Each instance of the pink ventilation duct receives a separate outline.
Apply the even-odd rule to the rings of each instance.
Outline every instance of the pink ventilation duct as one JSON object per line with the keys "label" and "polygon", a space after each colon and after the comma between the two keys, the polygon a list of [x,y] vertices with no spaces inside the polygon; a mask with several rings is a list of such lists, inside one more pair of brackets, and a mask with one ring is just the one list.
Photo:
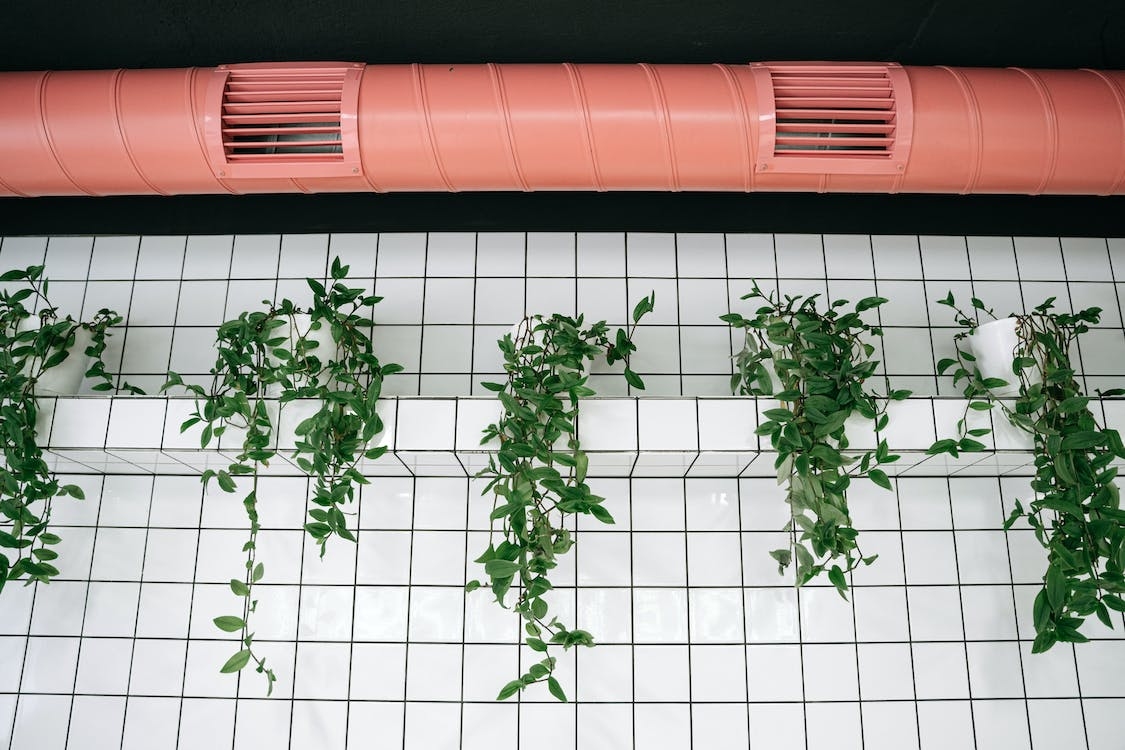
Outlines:
{"label": "pink ventilation duct", "polygon": [[299,63],[232,65],[215,68],[0,73],[0,196],[390,191],[594,190],[1121,194],[1125,183],[1125,71],[926,68],[891,64],[767,63],[744,65],[388,65]]}

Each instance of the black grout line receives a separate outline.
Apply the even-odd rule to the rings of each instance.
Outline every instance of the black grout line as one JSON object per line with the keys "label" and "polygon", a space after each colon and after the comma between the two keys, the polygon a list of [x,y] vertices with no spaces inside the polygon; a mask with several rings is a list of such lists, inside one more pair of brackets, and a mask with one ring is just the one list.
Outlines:
{"label": "black grout line", "polygon": [[[414,585],[413,581],[414,573],[414,533],[412,529],[410,533],[410,540],[407,566],[409,583],[407,590],[405,617],[405,634],[403,680],[403,692],[402,750],[407,750],[407,740],[409,736],[409,730],[407,721],[408,715],[407,709],[409,701],[408,687],[409,683],[409,666],[410,646],[412,642],[410,630],[411,594]],[[411,482],[411,525],[413,529],[416,510],[417,488],[417,477],[412,477]]]}
{"label": "black grout line", "polygon": [[[77,637],[78,647],[75,659],[75,670],[70,694],[71,698],[68,709],[67,720],[66,741],[64,745],[69,744],[70,730],[73,717],[74,700],[77,694],[77,684],[81,659],[83,636]],[[78,633],[83,634],[85,630],[86,617],[89,607],[89,596],[91,585],[88,581],[83,600],[82,615]],[[89,568],[91,577],[96,556],[97,546],[97,529],[95,525],[91,548],[90,563]],[[101,510],[101,499],[104,493],[105,482],[103,478],[99,495],[99,505],[96,518],[100,518]],[[24,655],[24,663],[26,667],[27,652],[32,644],[29,636]],[[15,733],[13,727],[13,743]],[[21,685],[23,676],[21,671]],[[34,617],[34,609],[31,616]],[[17,713],[14,709],[13,714]]]}
{"label": "black grout line", "polygon": [[[129,695],[132,683],[132,673],[135,660],[135,655],[141,609],[141,602],[144,591],[144,570],[147,559],[149,537],[151,526],[146,523],[144,541],[141,558],[138,590],[137,597],[137,608],[134,620],[133,632],[131,637],[130,652],[125,694],[126,694],[123,710],[121,728],[122,734],[119,750],[123,750],[127,725],[129,704]],[[151,522],[152,500],[154,496],[156,478],[154,474],[151,481],[147,506],[146,519]]]}
{"label": "black grout line", "polygon": [[[969,707],[974,746],[978,750],[990,750],[979,748],[977,736],[975,713],[973,707],[973,689],[971,676],[972,672],[969,659],[968,648],[967,629],[965,623],[965,607],[962,592],[963,583],[960,573],[960,562],[957,550],[956,534],[952,528],[949,532],[952,539],[953,549],[953,557],[960,612],[960,619],[962,634],[961,644],[965,659],[966,688],[969,701]],[[953,511],[952,504],[953,491],[948,479],[946,480],[951,520]]]}

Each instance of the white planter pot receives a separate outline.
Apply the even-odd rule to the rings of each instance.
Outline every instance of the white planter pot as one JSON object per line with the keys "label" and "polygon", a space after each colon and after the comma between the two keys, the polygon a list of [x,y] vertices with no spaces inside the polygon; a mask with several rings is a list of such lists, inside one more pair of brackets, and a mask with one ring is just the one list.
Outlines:
{"label": "white planter pot", "polygon": [[[976,359],[976,366],[982,378],[997,378],[1006,381],[1008,385],[992,390],[993,395],[1001,398],[1019,394],[1020,379],[1012,372],[1012,366],[1020,341],[1017,327],[1019,319],[1010,317],[983,324],[977,327],[970,338],[972,352]],[[1038,370],[1033,369],[1025,371],[1028,381],[1033,384],[1039,382],[1040,378]]]}
{"label": "white planter pot", "polygon": [[[320,320],[320,329],[312,330],[312,317],[305,313],[299,313],[292,316],[292,326],[287,319],[274,333],[273,337],[283,336],[289,338],[290,344],[286,347],[292,351],[298,338],[302,336],[308,341],[317,343],[317,347],[305,354],[314,354],[322,361],[338,358],[339,348],[332,337],[331,327],[328,321]],[[269,364],[275,365],[276,361],[267,350],[266,359]]]}
{"label": "white planter pot", "polygon": [[84,353],[93,341],[91,332],[84,328],[78,328],[75,333],[75,341],[66,360],[44,372],[37,380],[34,391],[40,395],[65,396],[78,395],[83,379],[91,364],[91,358]]}
{"label": "white planter pot", "polygon": [[[286,348],[293,351],[299,337],[304,337],[306,341],[317,343],[317,347],[305,353],[305,357],[313,353],[322,363],[339,357],[339,347],[333,339],[330,324],[324,320],[320,320],[320,329],[312,329],[312,316],[305,313],[299,313],[292,316],[292,324],[287,320],[274,332],[274,337],[286,336],[290,341]],[[283,415],[280,413],[279,404],[275,399],[266,402],[266,408],[273,426],[276,445],[281,448],[292,449],[296,440],[295,428],[306,418],[315,414],[321,405],[315,400],[298,400],[286,404]],[[272,398],[279,397],[282,390],[279,385],[273,384],[267,388],[267,394]],[[267,352],[267,363],[274,367],[279,363]]]}

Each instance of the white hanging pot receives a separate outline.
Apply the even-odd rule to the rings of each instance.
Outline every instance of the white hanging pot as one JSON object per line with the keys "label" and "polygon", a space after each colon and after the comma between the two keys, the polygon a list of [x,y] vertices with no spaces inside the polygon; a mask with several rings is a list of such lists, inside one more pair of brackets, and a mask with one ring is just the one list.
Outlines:
{"label": "white hanging pot", "polygon": [[[317,347],[305,352],[304,356],[314,355],[323,363],[339,357],[339,345],[333,340],[330,322],[320,318],[320,328],[312,329],[312,316],[306,313],[297,313],[292,316],[292,322],[286,318],[282,325],[273,332],[272,338],[285,336],[290,342],[282,345],[295,355],[296,343],[301,336],[308,342],[317,342]],[[282,414],[280,403],[276,400],[284,389],[278,384],[271,384],[267,389],[267,395],[271,397],[265,404],[274,430],[277,447],[292,449],[297,439],[295,429],[299,424],[319,410],[320,402],[314,399],[302,399],[288,402]],[[266,359],[268,364],[275,367],[280,363],[267,350]]]}
{"label": "white hanging pot", "polygon": [[[82,381],[91,364],[91,359],[85,352],[93,343],[92,333],[84,327],[78,327],[75,331],[74,343],[68,351],[68,356],[60,363],[43,372],[37,379],[34,390],[37,395],[60,396],[73,396],[80,392]],[[30,329],[38,319],[29,319],[20,325],[21,331]]]}
{"label": "white hanging pot", "polygon": [[[1021,343],[1018,329],[1019,319],[1015,317],[1008,317],[977,326],[969,339],[976,366],[982,378],[996,378],[1006,381],[1007,385],[1001,388],[992,389],[993,396],[1004,397],[1019,395],[1020,378],[1013,373],[1012,367],[1018,349]],[[1038,368],[1024,369],[1024,374],[1030,384],[1038,383],[1041,378]]]}

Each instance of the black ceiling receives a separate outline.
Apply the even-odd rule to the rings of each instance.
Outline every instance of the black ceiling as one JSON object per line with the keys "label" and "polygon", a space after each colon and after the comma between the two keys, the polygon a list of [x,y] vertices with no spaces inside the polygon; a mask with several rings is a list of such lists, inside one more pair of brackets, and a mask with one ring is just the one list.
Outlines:
{"label": "black ceiling", "polygon": [[117,0],[71,2],[5,2],[0,9],[0,70],[184,66],[267,60],[329,59],[376,63],[431,62],[743,62],[761,60],[880,60],[927,65],[1125,68],[1125,3],[1120,0],[897,0],[800,0],[796,2],[749,0],[419,0],[394,3],[363,0]]}
{"label": "black ceiling", "polygon": [[[761,60],[882,60],[921,65],[1125,68],[1125,0],[1000,0],[801,0],[794,2],[747,0],[422,0],[394,3],[363,0],[109,0],[97,3],[48,1],[0,3],[0,70],[172,67],[266,60],[342,60],[375,63],[432,62],[741,62]],[[0,200],[0,232],[71,231],[152,231],[152,225],[172,231],[269,231],[280,223],[296,229],[353,228],[665,228],[841,231],[926,231],[1007,233],[1125,234],[1125,200],[1099,199],[879,196],[500,195],[484,196],[267,196],[248,198]]]}

